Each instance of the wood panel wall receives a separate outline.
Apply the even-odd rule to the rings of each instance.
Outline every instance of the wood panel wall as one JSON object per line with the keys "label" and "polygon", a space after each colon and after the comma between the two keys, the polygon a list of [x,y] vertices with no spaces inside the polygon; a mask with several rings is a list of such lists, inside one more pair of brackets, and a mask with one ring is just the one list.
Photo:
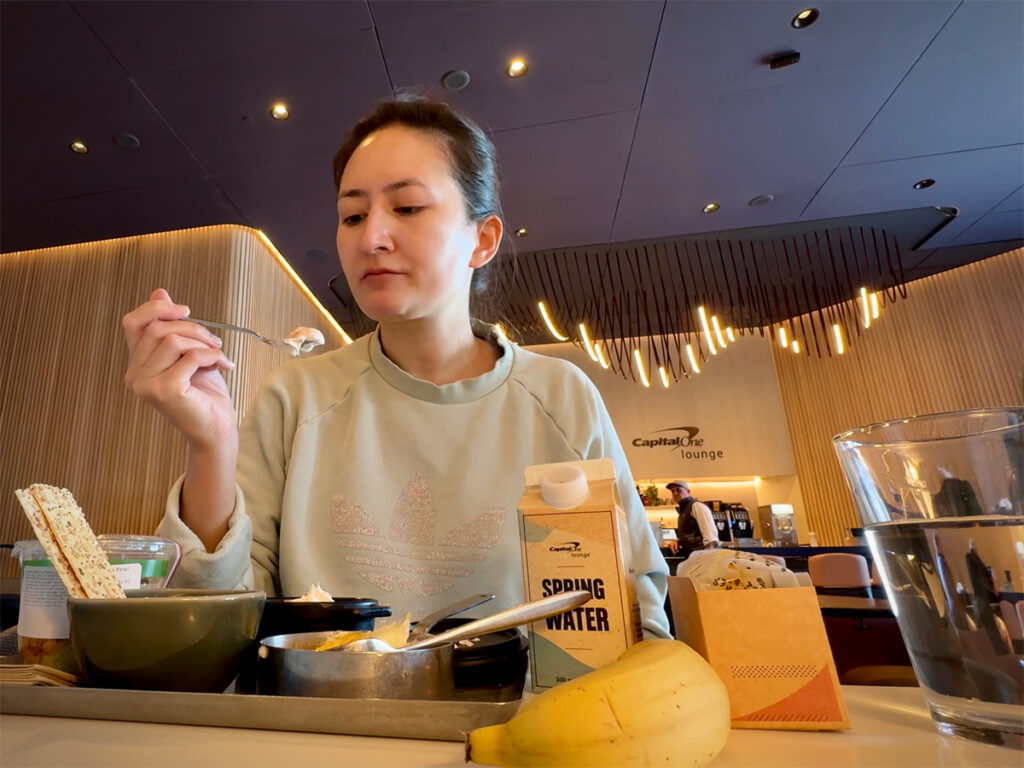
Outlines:
{"label": "wood panel wall", "polygon": [[1024,249],[1019,249],[907,284],[907,297],[885,305],[878,321],[851,340],[847,353],[838,357],[797,356],[773,344],[774,360],[808,520],[822,545],[842,545],[849,528],[861,525],[832,444],[832,437],[845,430],[887,419],[940,411],[1024,404]]}
{"label": "wood panel wall", "polygon": [[[120,318],[144,300],[155,287],[165,287],[177,302],[189,304],[193,316],[252,328],[267,336],[283,336],[298,325],[321,328],[329,350],[343,344],[343,336],[305,289],[292,278],[273,246],[256,231],[232,224],[0,255],[0,544],[34,536],[13,491],[38,481],[72,490],[97,533],[151,533],[160,518],[168,489],[184,467],[184,440],[161,417],[126,390],[123,380],[128,358]],[[267,372],[287,359],[287,354],[235,333],[223,333],[224,349],[238,368],[225,376],[241,417]],[[17,562],[0,553],[0,576],[17,576]]]}

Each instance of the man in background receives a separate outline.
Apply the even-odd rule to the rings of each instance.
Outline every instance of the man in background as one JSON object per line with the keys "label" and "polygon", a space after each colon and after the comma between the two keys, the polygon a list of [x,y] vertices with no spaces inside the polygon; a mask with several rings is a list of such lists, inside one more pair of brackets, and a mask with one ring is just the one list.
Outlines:
{"label": "man in background", "polygon": [[668,543],[673,554],[680,554],[685,558],[693,551],[716,548],[720,546],[718,534],[710,509],[691,494],[688,484],[680,479],[667,483],[666,488],[670,491],[678,512],[677,541]]}

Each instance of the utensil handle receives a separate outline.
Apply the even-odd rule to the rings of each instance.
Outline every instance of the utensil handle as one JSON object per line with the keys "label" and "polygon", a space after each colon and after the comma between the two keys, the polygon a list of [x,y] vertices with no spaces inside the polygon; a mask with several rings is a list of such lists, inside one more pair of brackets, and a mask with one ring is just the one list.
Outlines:
{"label": "utensil handle", "polygon": [[494,599],[495,595],[491,594],[479,594],[440,609],[425,616],[417,622],[415,628],[410,635],[411,639],[416,640],[428,634],[433,626],[444,619]]}
{"label": "utensil handle", "polygon": [[400,650],[413,650],[444,645],[490,632],[506,629],[568,611],[589,601],[592,597],[591,592],[583,590],[563,593],[511,608],[488,617],[476,620],[415,643],[404,646]]}
{"label": "utensil handle", "polygon": [[238,332],[249,335],[261,341],[268,341],[266,338],[252,330],[238,326],[206,320],[189,317],[190,318],[183,318],[187,321],[213,328]]}

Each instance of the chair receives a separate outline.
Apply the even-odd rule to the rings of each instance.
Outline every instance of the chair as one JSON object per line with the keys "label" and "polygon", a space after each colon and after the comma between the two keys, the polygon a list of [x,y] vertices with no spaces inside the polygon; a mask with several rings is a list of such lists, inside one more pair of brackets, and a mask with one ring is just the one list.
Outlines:
{"label": "chair", "polygon": [[808,557],[808,572],[813,585],[820,591],[827,591],[837,595],[837,590],[844,590],[846,594],[870,594],[871,580],[866,557],[851,553],[825,553]]}
{"label": "chair", "polygon": [[760,555],[763,559],[771,561],[783,567],[786,567],[786,561],[784,557],[776,555]]}

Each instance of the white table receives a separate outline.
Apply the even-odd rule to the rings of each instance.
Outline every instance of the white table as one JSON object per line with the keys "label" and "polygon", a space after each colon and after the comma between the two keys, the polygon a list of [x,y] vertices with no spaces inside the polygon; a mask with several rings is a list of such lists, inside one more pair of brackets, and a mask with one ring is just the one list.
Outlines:
{"label": "white table", "polygon": [[[380,766],[410,768],[433,766],[464,767],[462,744],[457,743],[286,732],[8,715],[0,716],[0,764],[3,768],[115,766],[201,766],[257,768],[261,766]],[[884,767],[889,768],[1022,768],[1024,755],[1012,749],[972,743],[939,735],[932,724],[919,688],[844,686],[843,690],[853,730],[841,732],[761,731],[734,729],[723,752],[712,762],[712,768]]]}

